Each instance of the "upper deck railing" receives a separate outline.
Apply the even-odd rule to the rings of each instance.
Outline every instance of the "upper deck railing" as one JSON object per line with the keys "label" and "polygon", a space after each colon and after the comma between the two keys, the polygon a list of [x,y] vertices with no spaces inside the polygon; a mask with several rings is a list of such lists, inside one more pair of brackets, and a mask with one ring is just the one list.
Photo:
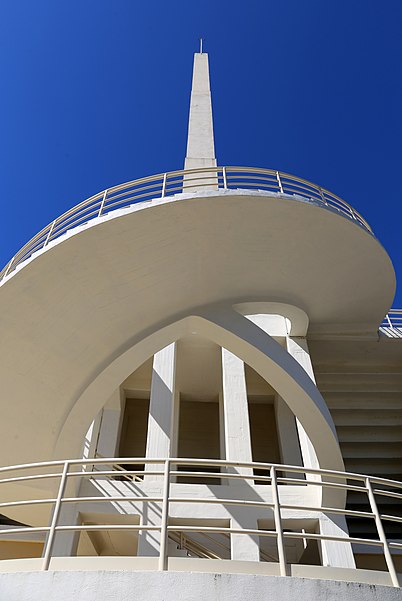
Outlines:
{"label": "upper deck railing", "polygon": [[379,332],[390,338],[402,338],[402,309],[391,309],[384,318],[380,325]]}
{"label": "upper deck railing", "polygon": [[180,193],[193,192],[202,189],[208,190],[227,189],[246,189],[268,191],[283,194],[300,196],[318,202],[324,207],[333,209],[357,223],[372,234],[372,230],[364,218],[347,203],[335,194],[311,182],[286,173],[268,169],[245,167],[209,167],[207,168],[175,171],[134,180],[108,189],[98,193],[70,209],[44,228],[22,247],[0,273],[0,282],[19,265],[46,246],[53,240],[61,236],[70,230],[117,209],[128,207],[139,202],[155,200]]}
{"label": "upper deck railing", "polygon": [[[222,559],[217,552],[209,554],[207,544],[190,538],[196,534],[203,534],[208,542],[215,535],[228,537],[240,535],[272,539],[276,544],[275,556],[261,553],[261,560],[278,564],[280,576],[288,575],[290,562],[287,556],[287,542],[302,540],[305,549],[309,541],[349,544],[364,550],[374,548],[383,556],[388,574],[387,584],[399,587],[400,583],[393,557],[402,552],[402,541],[390,540],[386,533],[386,523],[402,524],[402,517],[392,502],[402,502],[402,482],[362,474],[267,463],[185,458],[95,458],[26,464],[0,468],[0,512],[6,514],[19,508],[24,510],[21,524],[7,527],[0,525],[0,540],[29,540],[29,536],[42,534],[44,542],[42,559],[38,559],[37,569],[48,570],[51,565],[56,537],[63,533],[114,531],[158,534],[160,543],[158,570],[169,570],[169,539],[178,542],[188,539],[180,548],[188,551],[187,556]],[[210,504],[227,510],[240,507],[257,510],[261,517],[268,518],[273,525],[250,529],[237,520],[235,525],[212,524],[202,525],[192,520],[190,506],[204,506],[203,515],[207,516]],[[312,514],[318,519],[323,514],[373,522],[372,534],[368,538],[351,536],[345,531],[340,535],[315,530],[311,525]],[[292,493],[287,499],[283,491],[289,486],[297,487],[299,491],[327,489],[360,495],[358,509],[326,506],[314,502],[312,496]],[[63,507],[74,506],[79,513],[94,504],[103,507],[96,522],[76,519],[70,512],[63,513]],[[39,506],[47,507],[48,522],[30,525],[29,511],[35,511]],[[104,513],[106,504],[119,508],[119,512],[131,516],[131,520],[121,523],[113,522],[112,513]],[[3,496],[4,486],[22,484],[23,500]],[[95,496],[89,489],[77,496],[78,481],[90,480],[94,485]],[[41,498],[26,498],[29,485],[44,492]],[[173,519],[177,505],[185,508],[182,519],[177,522]],[[199,484],[202,479],[208,481],[208,487],[191,489],[188,484]],[[146,508],[152,506],[160,518],[156,521],[150,517]],[[310,526],[300,526],[304,514],[310,521]],[[359,576],[370,583],[370,571]],[[142,516],[141,524],[135,520],[135,513]],[[227,483],[233,483],[232,494],[228,492]],[[289,529],[293,515],[296,525]],[[211,479],[218,485],[211,488]],[[181,486],[184,477],[186,484]]]}

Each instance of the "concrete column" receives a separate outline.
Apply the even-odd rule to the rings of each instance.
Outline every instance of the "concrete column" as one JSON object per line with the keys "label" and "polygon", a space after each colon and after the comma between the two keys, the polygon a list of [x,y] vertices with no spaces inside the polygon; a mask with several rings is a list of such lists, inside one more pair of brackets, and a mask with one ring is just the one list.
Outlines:
{"label": "concrete column", "polygon": [[97,445],[96,451],[98,455],[106,458],[111,457],[116,457],[119,448],[123,409],[124,400],[121,393],[120,389],[116,389],[115,391],[103,409],[102,413]]}
{"label": "concrete column", "polygon": [[82,459],[90,459],[94,458],[96,454],[96,450],[99,434],[101,424],[102,414],[103,410],[101,410],[91,424],[85,436],[82,454]]}
{"label": "concrete column", "polygon": [[[326,541],[321,541],[321,553],[322,565],[326,566],[352,568],[356,567],[351,545],[349,542]],[[319,521],[319,530],[320,534],[330,535],[328,536],[348,537],[348,530],[345,516],[330,514],[321,514]]]}
{"label": "concrete column", "polygon": [[[172,435],[174,422],[176,349],[176,343],[172,343],[154,355],[151,388],[146,450],[146,458],[168,458],[171,454]],[[144,532],[139,534],[138,555],[143,556],[159,556],[160,542],[160,533],[156,531]],[[164,469],[162,464],[152,464],[145,467],[148,473],[143,480],[150,495],[162,496],[163,476],[152,476],[152,471]],[[161,521],[161,503],[145,503],[143,514],[143,523],[160,526]]]}
{"label": "concrete column", "polygon": [[[252,456],[251,439],[250,430],[247,394],[245,376],[245,370],[243,361],[226,349],[222,348],[223,403],[225,430],[226,459],[235,461],[252,462]],[[250,469],[240,468],[242,473],[252,473]]]}
{"label": "concrete column", "polygon": [[[80,532],[76,531],[67,531],[63,532],[56,532],[53,543],[52,552],[52,556],[57,557],[67,557],[76,555],[78,545],[80,536]],[[79,524],[79,513],[77,503],[68,503],[62,505],[59,516],[58,525],[75,525]],[[73,485],[69,487],[69,493],[72,496],[77,496],[77,485]]]}
{"label": "concrete column", "polygon": [[[235,461],[252,462],[252,454],[245,372],[243,361],[226,349],[222,348],[223,401],[223,407],[225,431],[225,437],[226,459]],[[259,561],[259,547],[258,538],[253,536],[233,534],[231,538],[231,558],[252,561]],[[256,529],[255,517],[250,523],[250,512],[245,512],[240,508],[234,507],[231,511],[233,528],[240,527],[247,529]],[[252,480],[228,479],[229,484],[233,489],[234,496],[238,498],[247,498],[251,491]],[[251,468],[238,468],[229,470],[249,476],[253,473]]]}
{"label": "concrete column", "polygon": [[[306,339],[299,337],[292,337],[288,336],[286,340],[287,342],[287,350],[292,356],[303,368],[310,377],[315,384],[315,379],[311,361],[307,345]],[[296,417],[297,430],[298,430],[301,452],[304,466],[309,468],[318,469],[319,467],[319,463],[313,446],[302,425]]]}
{"label": "concrete column", "polygon": [[[275,407],[276,423],[280,448],[282,461],[285,465],[290,465],[303,466],[299,442],[296,420],[294,415],[288,406],[282,398],[277,396],[275,400]],[[286,473],[285,476],[289,478],[303,479],[304,475],[293,472]]]}
{"label": "concrete column", "polygon": [[[170,456],[173,421],[173,413],[175,394],[176,343],[172,343],[154,355],[151,389],[149,415],[147,436],[146,453],[146,458],[166,458]],[[152,466],[148,466],[147,469],[152,470]]]}
{"label": "concrete column", "polygon": [[[299,447],[300,431],[300,427],[302,430],[302,435],[304,443],[304,447],[307,447],[309,442],[305,441],[306,436],[299,421],[295,419],[293,414],[283,399],[277,396],[276,403],[276,415],[278,435],[283,463],[290,465],[303,465]],[[271,336],[283,339],[288,339],[289,324],[287,319],[281,315],[259,314],[245,316],[251,321],[265,332]],[[289,473],[286,477],[299,477],[294,473]],[[309,452],[314,451],[312,445],[310,444]]]}
{"label": "concrete column", "polygon": [[[322,561],[324,566],[355,568],[355,562],[350,542],[341,543],[334,541],[322,541],[321,546]],[[311,360],[306,339],[301,337],[291,337],[287,336],[287,347],[288,351],[304,369],[315,384],[315,378]],[[330,514],[319,518],[319,523],[320,533],[329,535],[342,536],[347,536],[348,531],[345,516]],[[300,421],[296,419],[304,467],[319,468],[319,462],[313,446]],[[321,476],[307,476],[307,480],[319,480]]]}

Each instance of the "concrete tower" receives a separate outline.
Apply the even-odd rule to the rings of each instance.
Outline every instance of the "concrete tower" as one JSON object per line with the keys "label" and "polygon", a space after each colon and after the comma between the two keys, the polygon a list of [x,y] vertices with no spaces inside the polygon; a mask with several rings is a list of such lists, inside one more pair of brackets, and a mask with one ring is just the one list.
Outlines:
{"label": "concrete tower", "polygon": [[95,194],[49,224],[17,253],[0,274],[1,355],[0,488],[0,599],[7,601],[134,599],[140,601],[188,599],[350,599],[400,599],[402,563],[402,332],[397,311],[389,312],[395,289],[395,276],[390,259],[363,217],[342,199],[318,185],[272,169],[216,166],[207,53],[195,53],[185,169],[143,178]]}

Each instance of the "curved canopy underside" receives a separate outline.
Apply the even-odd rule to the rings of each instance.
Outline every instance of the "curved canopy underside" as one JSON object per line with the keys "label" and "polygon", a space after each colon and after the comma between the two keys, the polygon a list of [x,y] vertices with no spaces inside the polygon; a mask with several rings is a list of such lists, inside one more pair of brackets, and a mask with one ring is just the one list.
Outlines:
{"label": "curved canopy underside", "polygon": [[[333,212],[310,204],[267,194],[231,191],[224,193],[183,195],[130,208],[91,222],[57,240],[9,277],[0,288],[1,341],[2,361],[0,366],[3,400],[3,418],[0,423],[0,450],[4,464],[51,459],[68,417],[83,393],[109,365],[137,340],[169,323],[174,323],[179,315],[193,315],[196,307],[222,303],[229,305],[252,301],[263,301],[287,303],[304,309],[310,320],[310,328],[321,330],[336,328],[340,331],[374,331],[392,302],[395,284],[392,263],[376,239],[351,221]],[[70,457],[80,451],[72,444]]]}

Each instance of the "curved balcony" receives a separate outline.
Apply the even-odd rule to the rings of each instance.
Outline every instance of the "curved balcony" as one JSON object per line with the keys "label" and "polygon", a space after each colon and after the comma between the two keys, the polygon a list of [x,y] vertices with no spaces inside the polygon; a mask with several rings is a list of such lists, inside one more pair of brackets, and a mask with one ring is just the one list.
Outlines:
{"label": "curved balcony", "polygon": [[[358,474],[263,463],[245,463],[205,459],[185,459],[103,458],[60,461],[0,467],[0,490],[3,494],[0,511],[15,520],[20,510],[20,520],[12,522],[4,518],[0,531],[0,547],[7,541],[36,543],[38,552],[29,556],[15,552],[12,559],[0,561],[0,572],[43,570],[85,570],[85,560],[91,559],[91,569],[160,570],[261,574],[362,582],[399,587],[402,581],[396,570],[402,551],[400,536],[389,535],[389,524],[396,526],[395,532],[400,532],[401,516],[395,504],[402,500],[402,482]],[[91,558],[86,557],[85,545],[76,544],[68,554],[57,539],[75,533],[80,537],[104,534],[114,537],[115,553],[93,552]],[[336,567],[323,560],[323,546],[328,545],[350,545],[357,568]],[[319,494],[325,487],[359,497],[358,508],[322,507]],[[241,561],[231,556],[233,538],[246,537],[259,547],[259,561]],[[333,516],[348,520],[349,530],[346,526],[336,534],[320,526],[322,516]],[[150,535],[158,550],[152,558],[142,551],[137,539]],[[256,528],[250,528],[239,515],[248,516],[253,511],[258,518]],[[117,536],[132,536],[116,551]],[[316,560],[312,560],[312,549],[316,549]],[[33,491],[37,492],[37,498],[29,498]]]}
{"label": "curved balcony", "polygon": [[175,171],[134,180],[102,191],[73,207],[44,228],[22,247],[0,273],[0,282],[17,267],[35,253],[70,230],[84,224],[93,219],[101,217],[117,209],[124,208],[139,202],[150,201],[182,193],[204,191],[244,189],[271,192],[302,200],[309,200],[327,209],[333,210],[356,223],[372,235],[372,230],[366,220],[347,203],[338,196],[327,190],[308,181],[289,174],[273,170],[247,167],[210,167],[198,169]]}

